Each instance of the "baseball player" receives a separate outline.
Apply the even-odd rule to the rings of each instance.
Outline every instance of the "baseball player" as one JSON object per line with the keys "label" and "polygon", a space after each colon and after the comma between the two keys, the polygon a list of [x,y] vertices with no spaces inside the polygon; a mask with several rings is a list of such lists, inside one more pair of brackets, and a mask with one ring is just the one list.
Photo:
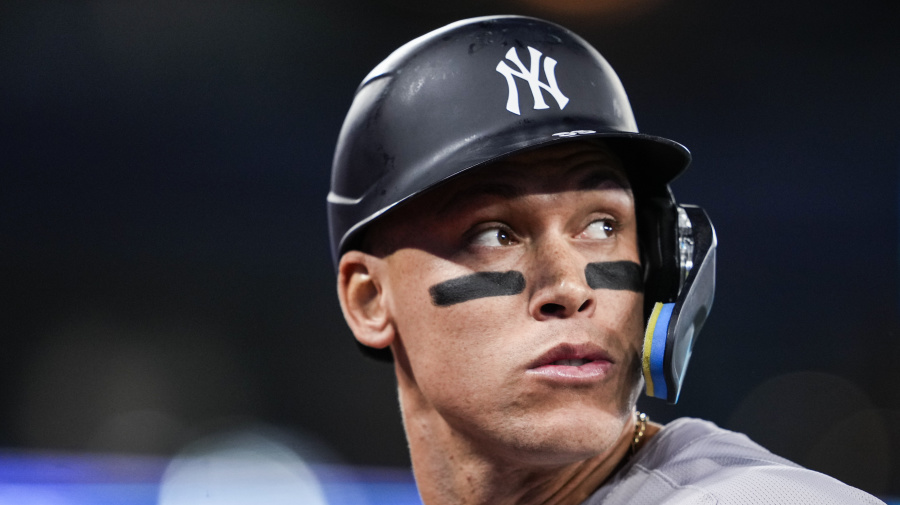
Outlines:
{"label": "baseball player", "polygon": [[337,271],[339,300],[346,319],[364,353],[393,363],[414,474],[425,504],[610,504],[881,503],[865,493],[776,456],[743,436],[698,419],[680,419],[663,426],[651,422],[634,407],[641,391],[674,404],[678,399],[693,346],[713,303],[716,241],[713,225],[701,208],[677,203],[668,185],[690,162],[689,150],[674,141],[639,133],[625,91],[610,65],[586,41],[560,26],[533,18],[501,16],[464,20],[434,31],[403,45],[367,75],[357,91],[337,142],[328,207],[331,244]]}

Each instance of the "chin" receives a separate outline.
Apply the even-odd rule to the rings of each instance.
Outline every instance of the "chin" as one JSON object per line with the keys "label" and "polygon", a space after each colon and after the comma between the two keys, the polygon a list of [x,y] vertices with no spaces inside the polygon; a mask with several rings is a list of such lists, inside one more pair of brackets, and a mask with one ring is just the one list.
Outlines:
{"label": "chin", "polygon": [[501,436],[500,444],[510,450],[510,457],[522,463],[537,466],[547,466],[567,464],[587,459],[601,454],[612,448],[620,437],[626,425],[632,422],[631,410],[622,413],[580,408],[581,409],[558,409],[551,413],[542,413],[538,416],[531,416],[509,423]]}

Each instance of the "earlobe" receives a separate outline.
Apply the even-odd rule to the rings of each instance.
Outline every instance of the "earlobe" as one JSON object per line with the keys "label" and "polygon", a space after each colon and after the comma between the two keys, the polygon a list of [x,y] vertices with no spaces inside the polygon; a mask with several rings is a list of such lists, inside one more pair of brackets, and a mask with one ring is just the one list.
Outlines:
{"label": "earlobe", "polygon": [[387,307],[384,290],[379,277],[379,258],[359,251],[349,251],[340,259],[338,277],[338,295],[345,319],[359,342],[364,345],[379,349],[389,346],[394,340],[394,330]]}

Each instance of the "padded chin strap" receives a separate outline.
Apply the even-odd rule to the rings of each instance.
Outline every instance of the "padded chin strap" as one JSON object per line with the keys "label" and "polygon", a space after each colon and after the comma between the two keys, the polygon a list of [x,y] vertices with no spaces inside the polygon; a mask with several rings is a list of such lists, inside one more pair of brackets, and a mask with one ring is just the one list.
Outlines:
{"label": "padded chin strap", "polygon": [[668,329],[675,303],[662,303],[656,302],[648,322],[645,334],[642,361],[642,368],[646,386],[646,392],[648,396],[664,399],[668,398],[668,390],[664,370],[664,359]]}
{"label": "padded chin strap", "polygon": [[683,251],[680,262],[686,276],[675,301],[670,303],[656,302],[647,323],[643,348],[642,367],[648,396],[664,399],[673,404],[678,400],[686,370],[695,341],[712,307],[715,285],[716,238],[714,229],[706,213],[700,207],[684,205],[678,209],[682,219],[689,221],[679,226],[679,251]]}

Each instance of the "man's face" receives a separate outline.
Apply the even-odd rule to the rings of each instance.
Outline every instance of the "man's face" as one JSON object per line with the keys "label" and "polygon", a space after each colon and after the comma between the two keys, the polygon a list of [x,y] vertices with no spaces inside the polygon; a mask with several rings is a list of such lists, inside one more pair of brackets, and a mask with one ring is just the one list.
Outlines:
{"label": "man's face", "polygon": [[393,214],[377,230],[392,247],[383,260],[381,287],[396,335],[392,345],[398,368],[404,409],[423,409],[484,447],[541,462],[583,459],[604,450],[631,421],[632,410],[641,386],[640,359],[643,325],[641,283],[634,199],[618,159],[601,147],[585,143],[566,143],[519,155],[460,177],[416,199]]}

